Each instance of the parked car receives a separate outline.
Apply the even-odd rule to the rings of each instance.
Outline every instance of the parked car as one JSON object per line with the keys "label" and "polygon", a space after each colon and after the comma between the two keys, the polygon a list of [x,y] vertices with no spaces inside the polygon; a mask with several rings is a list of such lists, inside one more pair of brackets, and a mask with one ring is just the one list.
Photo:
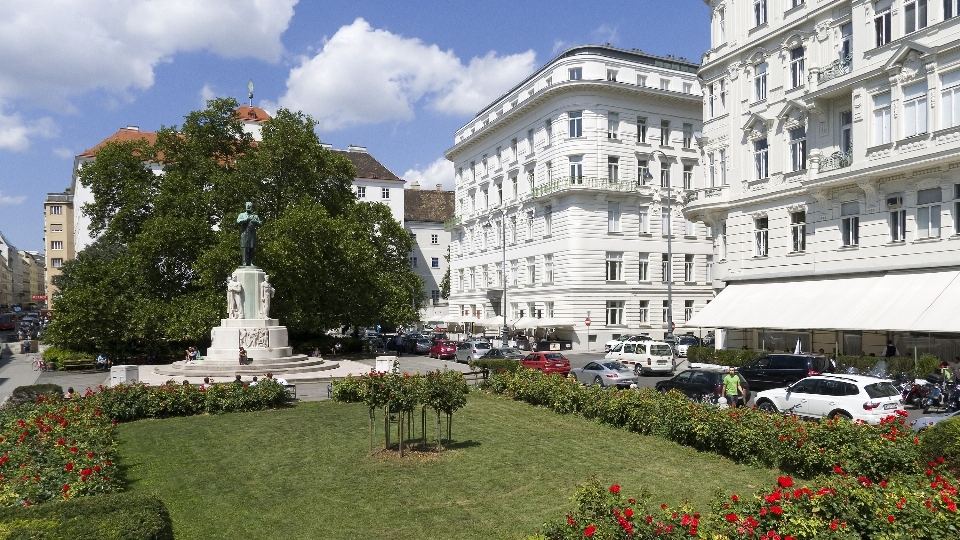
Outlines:
{"label": "parked car", "polygon": [[[882,418],[895,414],[902,409],[900,392],[890,381],[867,376],[842,374],[830,374],[826,375],[811,375],[785,388],[776,388],[759,392],[756,397],[756,405],[759,410],[770,412],[783,412],[811,419],[832,418],[845,418],[851,420],[859,420],[872,425],[877,425]],[[906,414],[906,410],[899,414]]]}
{"label": "parked car", "polygon": [[739,368],[738,372],[744,376],[754,391],[764,390],[784,387],[809,376],[835,372],[833,366],[827,357],[819,355],[805,354],[769,354],[760,357]]}
{"label": "parked car", "polygon": [[948,419],[956,417],[960,414],[960,410],[948,413],[937,415],[925,416],[910,422],[910,426],[914,431],[919,432],[932,427],[938,423],[942,422]]}
{"label": "parked car", "polygon": [[518,349],[506,347],[508,348],[492,348],[480,357],[482,359],[505,359],[520,360],[524,358],[524,352]]}
{"label": "parked car", "polygon": [[491,344],[485,341],[470,340],[459,343],[457,348],[456,357],[457,362],[469,363],[480,358],[484,354],[491,348]]}
{"label": "parked car", "polygon": [[[722,381],[727,372],[723,370],[688,369],[676,374],[673,378],[657,382],[655,386],[656,390],[664,392],[674,389],[697,401],[713,396],[717,399],[722,398],[723,390]],[[743,403],[749,402],[751,395],[749,384],[742,375],[738,375],[745,394],[742,397]]]}
{"label": "parked car", "polygon": [[609,352],[611,350],[617,345],[626,342],[633,342],[648,341],[653,339],[647,334],[640,334],[636,335],[624,335],[619,338],[605,342],[604,347],[605,352]]}
{"label": "parked car", "polygon": [[593,361],[587,363],[584,367],[571,369],[570,373],[575,379],[579,383],[598,385],[605,387],[615,386],[620,387],[628,387],[633,384],[637,383],[638,376],[629,367],[618,361],[605,361],[601,362]]}
{"label": "parked car", "polygon": [[408,342],[408,352],[415,354],[428,354],[431,348],[432,343],[429,339],[421,337],[421,338]]}
{"label": "parked car", "polygon": [[434,344],[429,351],[429,356],[432,358],[444,359],[449,358],[455,358],[457,351],[457,342],[446,340],[442,340],[434,343]]}
{"label": "parked car", "polygon": [[686,358],[689,347],[695,347],[700,346],[700,341],[696,336],[692,335],[682,335],[677,338],[676,349],[677,356]]}
{"label": "parked car", "polygon": [[715,345],[715,331],[711,330],[706,333],[703,337],[702,342],[702,346],[706,347],[710,347]]}
{"label": "parked car", "polygon": [[570,371],[570,362],[562,353],[554,351],[541,351],[528,354],[520,360],[521,366],[532,369],[536,369],[546,374],[558,373],[566,376]]}
{"label": "parked car", "polygon": [[626,341],[616,346],[604,356],[606,360],[618,361],[632,368],[635,374],[640,375],[651,373],[669,373],[675,370],[675,362],[672,348],[664,342],[650,341],[638,341],[640,342]]}

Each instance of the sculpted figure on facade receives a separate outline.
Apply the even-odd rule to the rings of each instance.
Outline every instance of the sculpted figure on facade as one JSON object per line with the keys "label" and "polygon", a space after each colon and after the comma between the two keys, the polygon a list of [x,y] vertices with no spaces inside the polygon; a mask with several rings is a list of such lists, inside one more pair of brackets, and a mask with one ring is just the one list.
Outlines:
{"label": "sculpted figure on facade", "polygon": [[235,319],[239,319],[243,318],[243,310],[241,293],[242,291],[242,285],[237,279],[237,275],[231,275],[231,276],[227,283],[227,304],[228,318]]}
{"label": "sculpted figure on facade", "polygon": [[269,276],[265,275],[260,287],[260,318],[265,319],[269,318],[269,313],[271,304],[271,300],[274,295],[275,290],[269,282]]}

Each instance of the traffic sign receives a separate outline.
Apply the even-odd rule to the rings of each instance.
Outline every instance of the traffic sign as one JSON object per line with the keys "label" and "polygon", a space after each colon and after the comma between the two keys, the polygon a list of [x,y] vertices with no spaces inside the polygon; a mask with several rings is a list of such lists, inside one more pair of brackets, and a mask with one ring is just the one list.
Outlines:
{"label": "traffic sign", "polygon": [[584,322],[587,327],[589,327],[591,324],[591,319],[588,317],[586,317]]}
{"label": "traffic sign", "polygon": [[45,295],[32,295],[32,300],[47,300],[49,296]]}

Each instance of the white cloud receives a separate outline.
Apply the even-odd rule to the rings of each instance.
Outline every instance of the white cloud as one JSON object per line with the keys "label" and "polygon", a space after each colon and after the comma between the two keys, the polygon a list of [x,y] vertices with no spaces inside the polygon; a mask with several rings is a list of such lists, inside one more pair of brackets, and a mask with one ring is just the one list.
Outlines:
{"label": "white cloud", "polygon": [[552,48],[552,54],[556,55],[556,54],[565,49],[566,45],[566,41],[555,39],[554,44]]}
{"label": "white cloud", "polygon": [[509,56],[498,56],[493,52],[472,59],[465,66],[452,50],[443,51],[436,45],[429,45],[416,38],[406,38],[381,29],[374,29],[360,17],[351,24],[341,27],[314,57],[303,57],[300,65],[291,70],[287,83],[287,93],[277,101],[280,106],[307,112],[317,120],[321,130],[329,131],[356,125],[414,119],[414,107],[421,103],[447,114],[466,114],[474,112],[534,71],[535,53],[531,51]]}
{"label": "white cloud", "polygon": [[614,26],[613,27],[603,24],[591,32],[592,37],[597,40],[599,44],[603,44],[607,43],[614,44],[618,41],[618,27]]}
{"label": "white cloud", "polygon": [[62,158],[71,158],[75,157],[76,153],[72,150],[66,147],[56,147],[52,151],[55,155]]}
{"label": "white cloud", "polygon": [[3,111],[3,104],[0,100],[0,149],[16,151],[25,151],[29,146],[31,137],[51,138],[58,134],[58,129],[51,118],[45,117],[30,121],[23,119],[19,113],[13,112],[7,115]]}
{"label": "white cloud", "polygon": [[21,204],[26,200],[26,196],[13,196],[7,195],[0,191],[0,205],[17,205]]}
{"label": "white cloud", "polygon": [[453,191],[455,188],[454,164],[445,158],[441,157],[422,169],[411,169],[405,172],[402,176],[407,182],[408,189],[414,181],[419,183],[421,189],[435,189],[436,184],[442,184],[443,189]]}
{"label": "white cloud", "polygon": [[201,107],[205,108],[208,100],[214,99],[217,95],[216,91],[208,84],[205,84],[200,90],[199,94],[201,101]]}

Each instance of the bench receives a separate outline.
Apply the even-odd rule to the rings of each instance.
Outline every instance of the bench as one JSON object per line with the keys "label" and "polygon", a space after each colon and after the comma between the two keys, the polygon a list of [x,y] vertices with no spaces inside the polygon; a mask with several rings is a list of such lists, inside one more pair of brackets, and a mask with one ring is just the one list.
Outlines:
{"label": "bench", "polygon": [[96,361],[93,359],[74,359],[70,360],[62,360],[62,370],[79,369],[95,369],[96,365]]}

